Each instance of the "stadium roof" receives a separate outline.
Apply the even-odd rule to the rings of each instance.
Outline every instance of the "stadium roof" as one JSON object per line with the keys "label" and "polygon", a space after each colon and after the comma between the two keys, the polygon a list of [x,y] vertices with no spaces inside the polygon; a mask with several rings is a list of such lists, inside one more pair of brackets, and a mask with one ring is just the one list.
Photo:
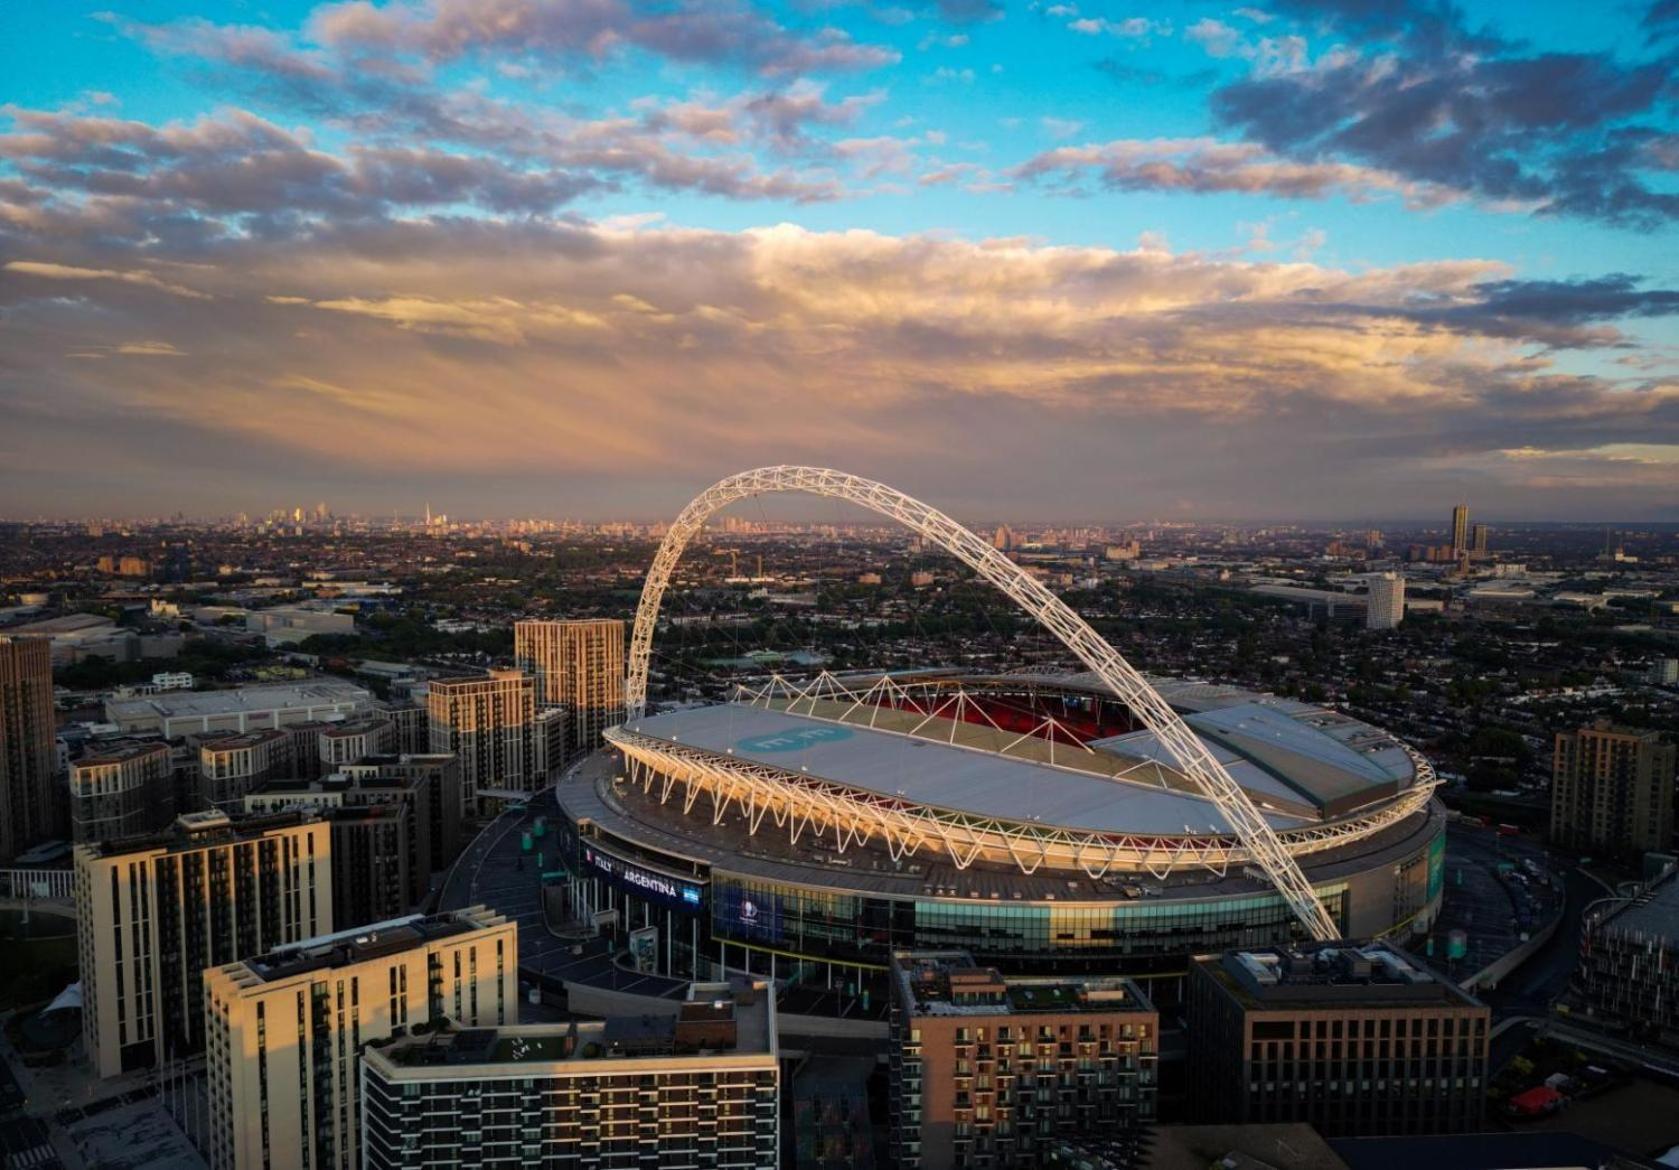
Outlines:
{"label": "stadium roof", "polygon": [[[1086,831],[1175,834],[1231,832],[1217,806],[1190,788],[1152,732],[1140,731],[1096,741],[1086,750],[1034,740],[1002,752],[1002,742],[1021,738],[946,719],[926,720],[889,708],[857,707],[842,717],[845,704],[808,701],[796,715],[776,704],[733,703],[672,711],[639,719],[629,731],[940,809]],[[1277,830],[1306,827],[1391,798],[1416,776],[1410,758],[1396,739],[1365,723],[1319,706],[1254,694],[1235,687],[1161,678],[1156,685]],[[1094,685],[1091,675],[1066,675],[1038,680],[1079,690]]]}
{"label": "stadium roof", "polygon": [[[915,803],[1013,821],[1036,821],[1047,825],[1106,832],[1179,834],[1232,832],[1213,803],[1196,795],[855,725],[844,725],[739,703],[668,712],[634,722],[630,731],[884,795],[899,795]],[[1267,810],[1267,819],[1278,829],[1300,827],[1310,819]]]}

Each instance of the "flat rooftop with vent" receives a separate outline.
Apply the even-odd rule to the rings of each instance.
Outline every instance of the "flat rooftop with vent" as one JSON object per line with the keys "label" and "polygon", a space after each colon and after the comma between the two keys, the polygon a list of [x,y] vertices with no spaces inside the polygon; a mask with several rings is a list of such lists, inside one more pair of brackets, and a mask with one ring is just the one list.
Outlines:
{"label": "flat rooftop with vent", "polygon": [[482,906],[470,909],[427,915],[415,915],[357,927],[284,946],[244,961],[242,965],[260,981],[271,982],[312,971],[349,966],[385,955],[403,951],[423,943],[460,935],[499,923],[500,916]]}
{"label": "flat rooftop with vent", "polygon": [[892,968],[903,1010],[914,1016],[931,1016],[1108,1013],[1125,1010],[1153,1012],[1153,1005],[1135,983],[1122,977],[1095,977],[1066,980],[1006,978],[993,967],[978,965],[966,950],[900,952],[893,957]]}
{"label": "flat rooftop with vent", "polygon": [[1237,999],[1250,1006],[1269,1007],[1411,1004],[1458,1004],[1477,1007],[1479,1002],[1452,982],[1419,964],[1415,959],[1383,941],[1364,943],[1337,942],[1286,948],[1278,947],[1228,952],[1216,960],[1200,959],[1200,966]]}
{"label": "flat rooftop with vent", "polygon": [[449,1024],[432,1031],[418,1030],[378,1048],[381,1059],[393,1068],[431,1069],[520,1065],[565,1066],[566,1076],[602,1062],[684,1059],[711,1061],[726,1057],[776,1058],[774,995],[764,983],[692,983],[689,998],[674,1005],[677,1011],[495,1028],[457,1028]]}

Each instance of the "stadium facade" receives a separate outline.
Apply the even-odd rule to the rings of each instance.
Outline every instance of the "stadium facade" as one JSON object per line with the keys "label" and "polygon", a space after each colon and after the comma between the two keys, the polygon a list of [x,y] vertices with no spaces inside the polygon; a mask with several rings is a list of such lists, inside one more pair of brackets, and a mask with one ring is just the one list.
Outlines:
{"label": "stadium facade", "polygon": [[[951,671],[820,679],[799,688],[777,680],[732,702],[635,717],[607,734],[611,747],[565,778],[555,792],[571,915],[612,926],[654,972],[687,979],[747,971],[817,995],[879,1003],[894,950],[960,948],[1008,973],[1118,972],[1140,980],[1158,1000],[1177,1002],[1190,955],[1299,941],[1306,931],[1284,894],[1253,861],[1220,807],[1177,767],[1158,736],[1092,674],[965,676]],[[1216,685],[1151,678],[1150,683],[1259,810],[1344,936],[1401,934],[1432,919],[1441,897],[1445,822],[1427,762],[1392,736],[1335,710]]]}

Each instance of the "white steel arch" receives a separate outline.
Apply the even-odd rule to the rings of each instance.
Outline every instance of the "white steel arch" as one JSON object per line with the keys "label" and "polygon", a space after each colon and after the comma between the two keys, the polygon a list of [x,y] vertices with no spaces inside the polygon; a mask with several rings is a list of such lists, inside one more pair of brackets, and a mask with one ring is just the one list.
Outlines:
{"label": "white steel arch", "polygon": [[1253,861],[1280,892],[1296,916],[1317,941],[1339,938],[1339,929],[1300,868],[1247,795],[1170,706],[1124,658],[1065,603],[987,542],[943,513],[884,484],[831,469],[783,465],[750,470],[723,479],[692,500],[668,529],[649,571],[638,606],[632,638],[626,689],[627,724],[644,714],[651,648],[663,595],[681,554],[713,513],[738,500],[767,493],[799,492],[848,501],[892,519],[946,550],[1001,591],[1060,640],[1121,699],[1156,736],[1173,761],[1220,810]]}

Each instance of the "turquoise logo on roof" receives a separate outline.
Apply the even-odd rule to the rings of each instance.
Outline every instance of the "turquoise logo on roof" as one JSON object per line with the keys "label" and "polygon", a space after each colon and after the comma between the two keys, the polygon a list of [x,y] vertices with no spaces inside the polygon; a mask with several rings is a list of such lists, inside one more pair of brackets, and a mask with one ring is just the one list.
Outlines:
{"label": "turquoise logo on roof", "polygon": [[793,729],[779,733],[745,737],[735,743],[736,750],[751,753],[775,753],[793,751],[850,738],[853,733],[849,728],[837,726],[812,726]]}

